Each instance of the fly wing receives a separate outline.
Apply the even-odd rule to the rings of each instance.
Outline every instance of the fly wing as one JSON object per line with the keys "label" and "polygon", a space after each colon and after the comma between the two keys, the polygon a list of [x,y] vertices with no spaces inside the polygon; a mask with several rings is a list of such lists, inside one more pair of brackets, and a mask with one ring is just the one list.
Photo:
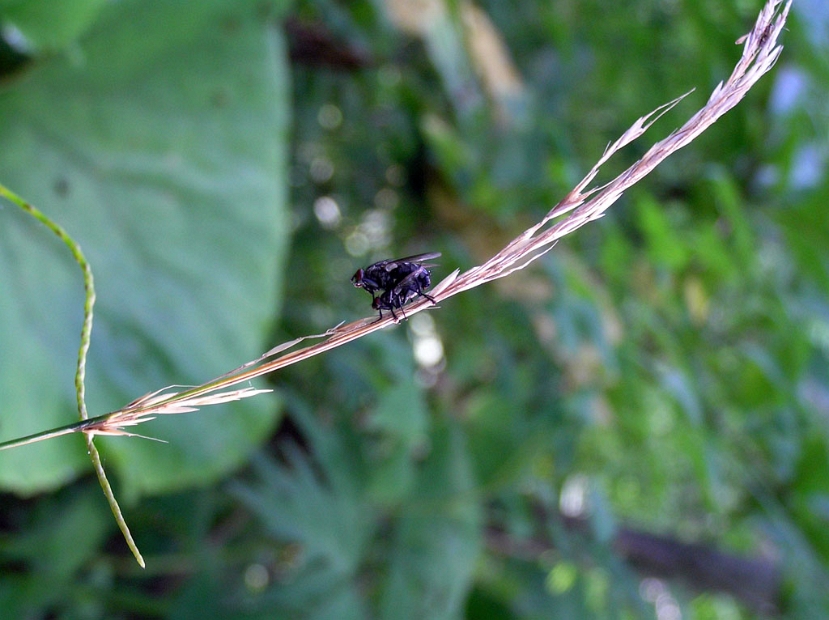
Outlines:
{"label": "fly wing", "polygon": [[425,267],[429,267],[436,266],[433,264],[424,264],[425,261],[437,258],[441,256],[441,252],[433,252],[431,253],[425,253],[387,261],[387,263],[384,267],[386,271],[391,271],[399,267],[403,263],[413,263]]}
{"label": "fly wing", "polygon": [[418,266],[417,268],[405,277],[398,283],[392,288],[396,291],[403,289],[409,282],[417,278],[425,269],[423,266]]}
{"label": "fly wing", "polygon": [[[422,285],[417,279],[425,273],[429,273],[424,266],[418,265],[416,269],[407,275],[392,288],[385,292],[390,302],[396,298],[401,306],[417,296],[418,294],[422,294]],[[428,279],[425,285],[428,286]]]}
{"label": "fly wing", "polygon": [[425,261],[441,257],[441,252],[433,252],[431,253],[425,253],[399,259],[395,262],[405,262],[422,263]]}

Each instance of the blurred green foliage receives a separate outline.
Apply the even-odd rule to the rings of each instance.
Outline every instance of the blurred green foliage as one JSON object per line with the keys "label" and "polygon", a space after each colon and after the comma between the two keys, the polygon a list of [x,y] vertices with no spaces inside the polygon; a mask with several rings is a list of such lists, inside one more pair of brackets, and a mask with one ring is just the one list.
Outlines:
{"label": "blurred green foliage", "polygon": [[[829,15],[791,15],[780,62],[734,110],[623,197],[602,220],[580,230],[523,272],[444,301],[439,309],[279,372],[271,379],[283,403],[281,425],[255,455],[249,443],[265,437],[273,411],[251,440],[234,412],[192,414],[142,429],[147,435],[166,433],[172,444],[152,447],[151,461],[171,449],[210,471],[201,480],[161,461],[155,485],[136,483],[113,441],[104,446],[132,498],[125,515],[148,563],[145,573],[135,567],[88,475],[51,494],[24,499],[5,494],[0,512],[0,601],[19,618],[658,618],[731,619],[756,617],[761,609],[795,619],[829,614],[829,463],[826,417],[829,412],[829,232],[823,212],[826,199],[827,56],[819,34]],[[243,31],[264,46],[198,49],[216,21],[117,18],[120,2],[100,14],[112,39],[191,42],[163,57],[186,74],[189,62],[209,82],[209,67],[259,67],[243,79],[262,116],[253,121],[243,103],[220,122],[186,108],[177,121],[224,140],[178,152],[186,170],[216,147],[204,201],[229,204],[224,227],[244,229],[213,256],[183,254],[138,275],[134,285],[189,267],[165,303],[222,308],[222,341],[261,338],[260,349],[370,314],[369,297],[348,283],[354,270],[375,260],[426,251],[443,252],[433,278],[480,263],[547,212],[637,118],[694,87],[696,91],[603,169],[599,181],[608,180],[703,105],[713,87],[728,76],[741,51],[733,40],[749,30],[762,4],[756,1],[660,3],[644,0],[613,6],[590,0],[424,3],[317,0],[258,14],[263,28]],[[57,32],[58,58],[29,50],[31,65],[6,78],[0,105],[52,62],[102,54],[94,25],[69,43]],[[143,67],[140,57],[102,59],[124,103],[113,108],[164,128],[171,110],[131,96],[126,78]],[[156,390],[183,351],[157,317],[136,334]],[[61,220],[42,169],[5,166],[0,177]],[[132,388],[131,352],[107,333],[92,338],[106,353],[107,371]],[[246,466],[235,473],[189,444],[218,440],[204,424],[214,424]],[[290,91],[293,129],[289,137],[263,122],[262,96],[283,97]],[[290,191],[290,222],[261,240],[250,235],[276,225],[262,204],[277,202],[280,190]],[[242,315],[256,286],[277,317],[269,340],[262,314]],[[224,367],[184,366],[188,380],[203,380],[241,363],[235,346]],[[125,201],[153,182],[153,170],[134,169]],[[172,170],[173,196],[205,178]],[[136,203],[148,217],[176,217],[155,199]],[[208,320],[173,329],[217,337]],[[71,136],[80,150],[101,139],[92,129]],[[45,378],[33,373],[14,380],[35,393]],[[660,568],[655,553],[633,542],[646,541],[671,555]],[[91,247],[101,232],[68,229]],[[289,233],[293,249],[285,265],[280,263],[282,240]],[[262,186],[263,157],[279,187]],[[186,220],[176,229],[183,243],[196,230]],[[235,17],[245,3],[226,3],[219,11]],[[273,269],[250,273],[250,261],[269,261]],[[11,489],[16,469],[4,467],[1,480]],[[225,18],[225,33],[239,33],[237,19]],[[116,146],[129,156],[138,147],[127,139]],[[9,412],[41,422],[39,410]],[[31,236],[36,252],[49,253],[41,237]],[[291,80],[277,69],[290,56]],[[155,136],[165,154],[167,128]],[[251,331],[233,332],[234,316]],[[168,83],[152,96],[173,96]],[[55,371],[71,377],[71,360]],[[93,172],[111,183],[111,169]],[[0,3],[4,24],[15,22]],[[3,208],[0,229],[11,225]]]}

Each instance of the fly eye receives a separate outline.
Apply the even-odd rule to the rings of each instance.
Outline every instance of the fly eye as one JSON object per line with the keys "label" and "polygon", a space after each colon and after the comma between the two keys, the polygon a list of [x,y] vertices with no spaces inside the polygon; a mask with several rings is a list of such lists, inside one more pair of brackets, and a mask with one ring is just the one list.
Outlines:
{"label": "fly eye", "polygon": [[363,281],[364,275],[364,270],[362,269],[358,269],[352,277],[351,280],[356,285]]}

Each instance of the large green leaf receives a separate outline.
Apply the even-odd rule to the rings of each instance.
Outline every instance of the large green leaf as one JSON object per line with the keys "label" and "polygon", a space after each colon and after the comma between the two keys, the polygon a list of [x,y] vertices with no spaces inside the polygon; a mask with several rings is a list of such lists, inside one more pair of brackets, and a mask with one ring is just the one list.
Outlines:
{"label": "large green leaf", "polygon": [[[60,223],[84,248],[96,276],[98,304],[88,371],[88,397],[91,416],[115,409],[136,397],[169,384],[198,384],[258,355],[277,307],[288,229],[285,208],[288,81],[282,35],[253,4],[213,1],[196,3],[177,1],[154,4],[130,1],[109,4],[77,56],[46,61],[0,93],[0,179]],[[7,439],[71,422],[76,418],[72,384],[83,298],[79,271],[66,250],[43,228],[5,204],[0,213],[0,437]],[[102,442],[106,465],[117,468],[127,492],[155,492],[206,482],[239,463],[274,425],[274,401],[261,399],[150,423],[138,432],[169,440],[169,444],[120,437]],[[0,487],[31,493],[59,485],[89,466],[81,440],[72,437],[0,453]]]}

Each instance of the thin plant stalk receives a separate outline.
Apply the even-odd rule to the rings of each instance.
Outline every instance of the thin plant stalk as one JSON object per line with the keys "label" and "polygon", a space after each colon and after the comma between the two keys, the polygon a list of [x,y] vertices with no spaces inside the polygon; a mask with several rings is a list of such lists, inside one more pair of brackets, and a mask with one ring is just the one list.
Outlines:
{"label": "thin plant stalk", "polygon": [[[93,321],[93,310],[96,298],[91,267],[80,247],[63,228],[38,209],[0,183],[0,196],[4,197],[43,224],[51,231],[67,246],[75,260],[82,270],[85,295],[84,299],[83,318],[75,377],[76,400],[81,424],[89,420],[85,400],[85,384],[86,362],[91,340]],[[86,433],[87,448],[100,484],[110,508],[130,550],[141,567],[145,567],[145,562],[133,538],[115,497],[101,462],[100,456],[93,442],[94,435]]]}

